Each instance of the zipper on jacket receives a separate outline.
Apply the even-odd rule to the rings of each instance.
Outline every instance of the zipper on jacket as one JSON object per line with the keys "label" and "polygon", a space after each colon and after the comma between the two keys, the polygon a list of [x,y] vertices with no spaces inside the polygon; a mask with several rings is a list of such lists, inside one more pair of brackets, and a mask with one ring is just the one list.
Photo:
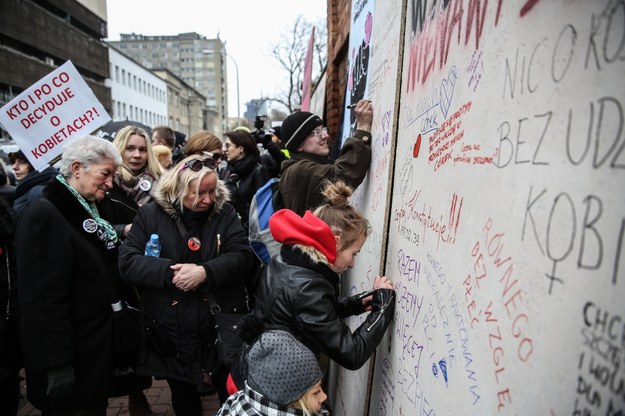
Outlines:
{"label": "zipper on jacket", "polygon": [[[381,317],[384,313],[386,308],[387,308],[390,303],[390,301],[385,304],[382,304],[381,308],[378,315],[372,324],[367,328],[367,332],[368,332],[377,324]],[[382,295],[380,292],[380,296],[382,299]]]}

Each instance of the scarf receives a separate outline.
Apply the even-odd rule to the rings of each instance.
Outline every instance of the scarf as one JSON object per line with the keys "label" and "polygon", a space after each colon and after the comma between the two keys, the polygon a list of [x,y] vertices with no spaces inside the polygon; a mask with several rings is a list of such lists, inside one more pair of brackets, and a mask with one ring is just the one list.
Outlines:
{"label": "scarf", "polygon": [[133,175],[132,179],[128,181],[124,181],[122,175],[117,174],[114,179],[115,183],[131,198],[136,202],[139,207],[146,204],[152,200],[150,193],[156,182],[156,179],[152,176],[144,168],[144,170]]}
{"label": "scarf", "polygon": [[95,221],[98,226],[105,230],[109,241],[110,239],[114,243],[118,243],[118,237],[116,232],[110,223],[104,219],[100,217],[99,213],[96,206],[94,202],[87,202],[73,187],[69,185],[64,177],[60,174],[55,177],[62,184],[74,195],[78,201],[85,209]]}

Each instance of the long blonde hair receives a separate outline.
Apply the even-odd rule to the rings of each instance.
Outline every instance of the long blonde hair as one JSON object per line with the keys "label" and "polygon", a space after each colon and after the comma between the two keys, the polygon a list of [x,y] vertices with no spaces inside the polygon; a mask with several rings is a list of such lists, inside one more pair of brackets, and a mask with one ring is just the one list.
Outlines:
{"label": "long blonde hair", "polygon": [[[148,157],[147,156],[146,172],[156,180],[158,180],[164,172],[164,170],[158,161],[153,151],[151,142],[146,131],[136,126],[129,125],[119,130],[115,137],[113,143],[117,148],[122,158],[127,145],[128,141],[132,135],[138,135],[144,138],[146,144]],[[125,182],[132,180],[133,176],[132,171],[128,168],[126,169],[118,169],[118,172]]]}

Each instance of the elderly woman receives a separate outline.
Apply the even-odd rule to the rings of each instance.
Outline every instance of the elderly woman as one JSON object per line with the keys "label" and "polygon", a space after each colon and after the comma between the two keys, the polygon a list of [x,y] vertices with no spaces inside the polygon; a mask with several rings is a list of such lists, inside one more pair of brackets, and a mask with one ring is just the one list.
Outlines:
{"label": "elderly woman", "polygon": [[112,340],[113,322],[110,298],[107,294],[107,279],[119,279],[116,267],[117,235],[111,224],[100,216],[99,202],[110,188],[121,158],[116,148],[108,141],[91,136],[72,140],[65,148],[60,164],[60,174],[46,186],[42,197],[24,210],[17,227],[15,245],[19,273],[18,286],[22,317],[21,326],[28,393],[28,400],[45,414],[65,414],[77,412],[93,415],[105,415],[112,374],[113,345]]}
{"label": "elderly woman", "polygon": [[[176,415],[201,415],[201,396],[205,379],[209,374],[223,402],[227,397],[225,386],[228,368],[216,368],[210,361],[211,349],[215,339],[212,329],[211,308],[207,299],[209,295],[218,302],[223,312],[244,313],[248,310],[244,281],[254,263],[254,256],[235,211],[228,201],[228,192],[217,176],[214,159],[191,156],[184,159],[162,177],[153,194],[155,200],[140,209],[120,251],[120,269],[123,279],[141,289],[141,310],[145,331],[145,340],[137,367],[137,373],[167,379],[172,395],[172,404]],[[144,256],[145,247],[152,234],[158,234],[162,246],[159,257]]]}

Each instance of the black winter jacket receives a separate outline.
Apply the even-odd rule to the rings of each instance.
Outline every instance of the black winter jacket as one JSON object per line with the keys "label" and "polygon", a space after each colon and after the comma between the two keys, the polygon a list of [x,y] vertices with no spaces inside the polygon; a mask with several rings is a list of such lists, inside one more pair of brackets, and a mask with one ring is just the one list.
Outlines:
{"label": "black winter jacket", "polygon": [[265,184],[269,179],[269,175],[267,169],[259,163],[259,156],[247,155],[244,158],[233,163],[229,163],[221,174],[221,178],[224,182],[231,196],[231,202],[241,219],[246,234],[248,234],[249,212],[250,204],[253,197],[257,190]]}
{"label": "black winter jacket", "polygon": [[[252,270],[255,265],[255,257],[233,208],[227,201],[227,192],[219,182],[215,203],[206,214],[206,218],[195,234],[190,228],[183,237],[176,222],[181,218],[180,210],[163,198],[158,189],[154,192],[154,201],[140,208],[132,227],[120,249],[120,269],[123,280],[141,289],[141,312],[144,329],[144,342],[136,369],[138,374],[154,376],[158,378],[171,378],[194,384],[202,384],[203,373],[213,370],[210,351],[215,339],[210,308],[206,296],[210,292],[224,312],[246,313],[246,292],[244,288],[245,280],[252,275]],[[185,292],[178,290],[172,283],[173,273],[169,266],[178,263],[194,263],[204,265],[207,277],[197,290]],[[160,257],[144,257],[145,244],[153,232],[159,235],[162,247]],[[191,254],[187,244],[191,237],[198,237],[201,243],[199,252]],[[191,255],[199,257],[200,262],[188,261]]]}
{"label": "black winter jacket", "polygon": [[[21,317],[21,329],[29,400],[38,408],[52,413],[69,411],[105,403],[110,393],[113,367],[113,324],[111,302],[106,290],[105,279],[119,280],[117,269],[117,248],[106,244],[98,238],[98,232],[86,232],[85,221],[92,217],[66,187],[54,179],[44,190],[44,197],[34,202],[22,212],[16,232],[16,251],[19,276],[18,283]],[[71,363],[75,373],[75,383],[72,392],[62,399],[51,399],[46,394],[48,369]]]}
{"label": "black winter jacket", "polygon": [[375,291],[371,311],[362,325],[353,332],[341,319],[364,312],[362,301],[357,296],[338,298],[339,276],[326,265],[312,263],[309,257],[291,245],[282,245],[281,256],[275,256],[271,261],[260,283],[255,313],[270,326],[284,328],[291,332],[315,353],[322,352],[345,368],[352,370],[362,367],[376,349],[393,317],[395,305],[395,291],[388,289],[379,289]]}

